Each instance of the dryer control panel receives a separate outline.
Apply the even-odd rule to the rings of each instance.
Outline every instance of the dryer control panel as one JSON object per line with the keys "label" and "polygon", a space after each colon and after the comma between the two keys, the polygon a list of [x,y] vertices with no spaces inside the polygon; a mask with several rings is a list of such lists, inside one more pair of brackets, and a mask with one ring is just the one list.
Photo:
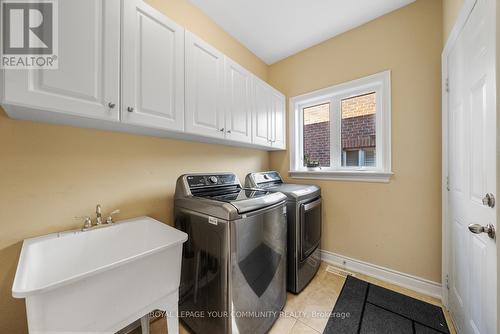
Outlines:
{"label": "dryer control panel", "polygon": [[263,187],[275,185],[284,183],[279,173],[275,171],[270,171],[268,172],[254,173],[250,174],[251,182],[255,187],[263,188]]}

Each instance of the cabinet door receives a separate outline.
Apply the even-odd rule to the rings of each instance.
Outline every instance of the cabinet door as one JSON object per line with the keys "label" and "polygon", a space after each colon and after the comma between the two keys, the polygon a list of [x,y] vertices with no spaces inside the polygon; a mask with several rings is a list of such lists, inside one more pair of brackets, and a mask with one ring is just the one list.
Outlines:
{"label": "cabinet door", "polygon": [[184,29],[159,12],[140,0],[127,0],[123,2],[122,91],[122,122],[166,129],[182,131],[184,124]]}
{"label": "cabinet door", "polygon": [[225,56],[225,95],[226,107],[225,120],[226,138],[232,140],[244,142],[251,142],[252,138],[251,131],[251,121],[252,117],[251,102],[251,87],[252,75],[245,69],[230,59]]}
{"label": "cabinet door", "polygon": [[119,121],[120,33],[120,0],[65,0],[58,2],[58,38],[59,52],[58,56],[59,68],[52,70],[5,70],[5,80],[4,103],[13,104],[60,113],[78,115],[86,117]]}
{"label": "cabinet door", "polygon": [[258,145],[271,146],[271,129],[272,113],[271,96],[269,86],[261,80],[257,78],[254,78],[253,90],[254,88],[253,97],[254,112],[253,117],[253,143]]}
{"label": "cabinet door", "polygon": [[190,32],[186,30],[185,39],[185,46],[186,86],[185,99],[186,107],[185,111],[186,125],[186,132],[198,135],[221,138],[224,138],[224,88],[223,84],[224,62],[223,54]]}
{"label": "cabinet door", "polygon": [[284,95],[274,89],[271,94],[272,106],[272,123],[272,137],[271,135],[272,146],[277,148],[284,149],[286,148],[285,141],[285,131],[286,127],[285,116],[285,99]]}

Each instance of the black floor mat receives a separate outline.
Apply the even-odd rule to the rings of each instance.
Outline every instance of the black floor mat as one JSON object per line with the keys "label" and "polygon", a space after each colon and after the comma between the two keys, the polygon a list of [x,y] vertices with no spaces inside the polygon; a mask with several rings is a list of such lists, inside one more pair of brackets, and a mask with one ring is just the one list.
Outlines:
{"label": "black floor mat", "polygon": [[398,334],[450,334],[443,312],[440,307],[415,299],[352,277],[348,276],[328,322],[323,334]]}

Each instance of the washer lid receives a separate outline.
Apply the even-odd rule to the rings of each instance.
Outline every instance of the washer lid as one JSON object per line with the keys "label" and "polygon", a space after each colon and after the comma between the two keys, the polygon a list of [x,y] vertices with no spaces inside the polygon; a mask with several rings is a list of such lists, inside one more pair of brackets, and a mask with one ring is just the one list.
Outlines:
{"label": "washer lid", "polygon": [[238,188],[236,189],[231,189],[223,192],[219,191],[217,192],[206,193],[202,195],[195,195],[195,196],[208,198],[219,201],[230,203],[252,199],[260,198],[266,196],[271,192],[264,190],[244,189]]}
{"label": "washer lid", "polygon": [[315,185],[294,184],[282,183],[284,184],[274,185],[266,188],[266,190],[280,192],[286,195],[289,199],[298,200],[302,200],[308,198],[313,198],[321,196],[321,191],[320,187]]}
{"label": "washer lid", "polygon": [[196,197],[203,198],[218,202],[228,203],[236,209],[239,214],[242,214],[265,208],[286,200],[286,196],[278,192],[271,192],[266,190],[252,189],[244,189],[238,188],[236,189],[232,189],[213,191],[193,196]]}
{"label": "washer lid", "polygon": [[[239,200],[229,201],[230,204],[236,208],[239,214],[242,214],[261,209],[277,204],[286,200],[286,196],[284,194],[277,192],[273,193],[268,193],[262,196],[248,198]],[[254,190],[242,190],[248,192],[254,192]]]}

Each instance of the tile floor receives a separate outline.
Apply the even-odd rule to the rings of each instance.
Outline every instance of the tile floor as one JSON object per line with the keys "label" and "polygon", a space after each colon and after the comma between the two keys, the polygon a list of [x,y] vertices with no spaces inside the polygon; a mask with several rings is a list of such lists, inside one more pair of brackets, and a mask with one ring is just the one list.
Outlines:
{"label": "tile floor", "polygon": [[[322,263],[319,272],[311,282],[300,294],[296,295],[288,293],[287,302],[281,317],[274,325],[269,334],[315,334],[322,333],[328,320],[328,312],[332,311],[334,305],[341,291],[345,278],[327,271],[328,264]],[[368,276],[360,274],[354,273],[356,277],[369,282],[435,305],[442,306],[439,300]],[[164,334],[166,326],[165,319],[161,318],[151,324],[151,334]],[[448,325],[452,334],[456,334],[448,313],[444,310]],[[180,334],[188,334],[191,333],[180,324]],[[132,332],[134,334],[141,334],[140,328]]]}

